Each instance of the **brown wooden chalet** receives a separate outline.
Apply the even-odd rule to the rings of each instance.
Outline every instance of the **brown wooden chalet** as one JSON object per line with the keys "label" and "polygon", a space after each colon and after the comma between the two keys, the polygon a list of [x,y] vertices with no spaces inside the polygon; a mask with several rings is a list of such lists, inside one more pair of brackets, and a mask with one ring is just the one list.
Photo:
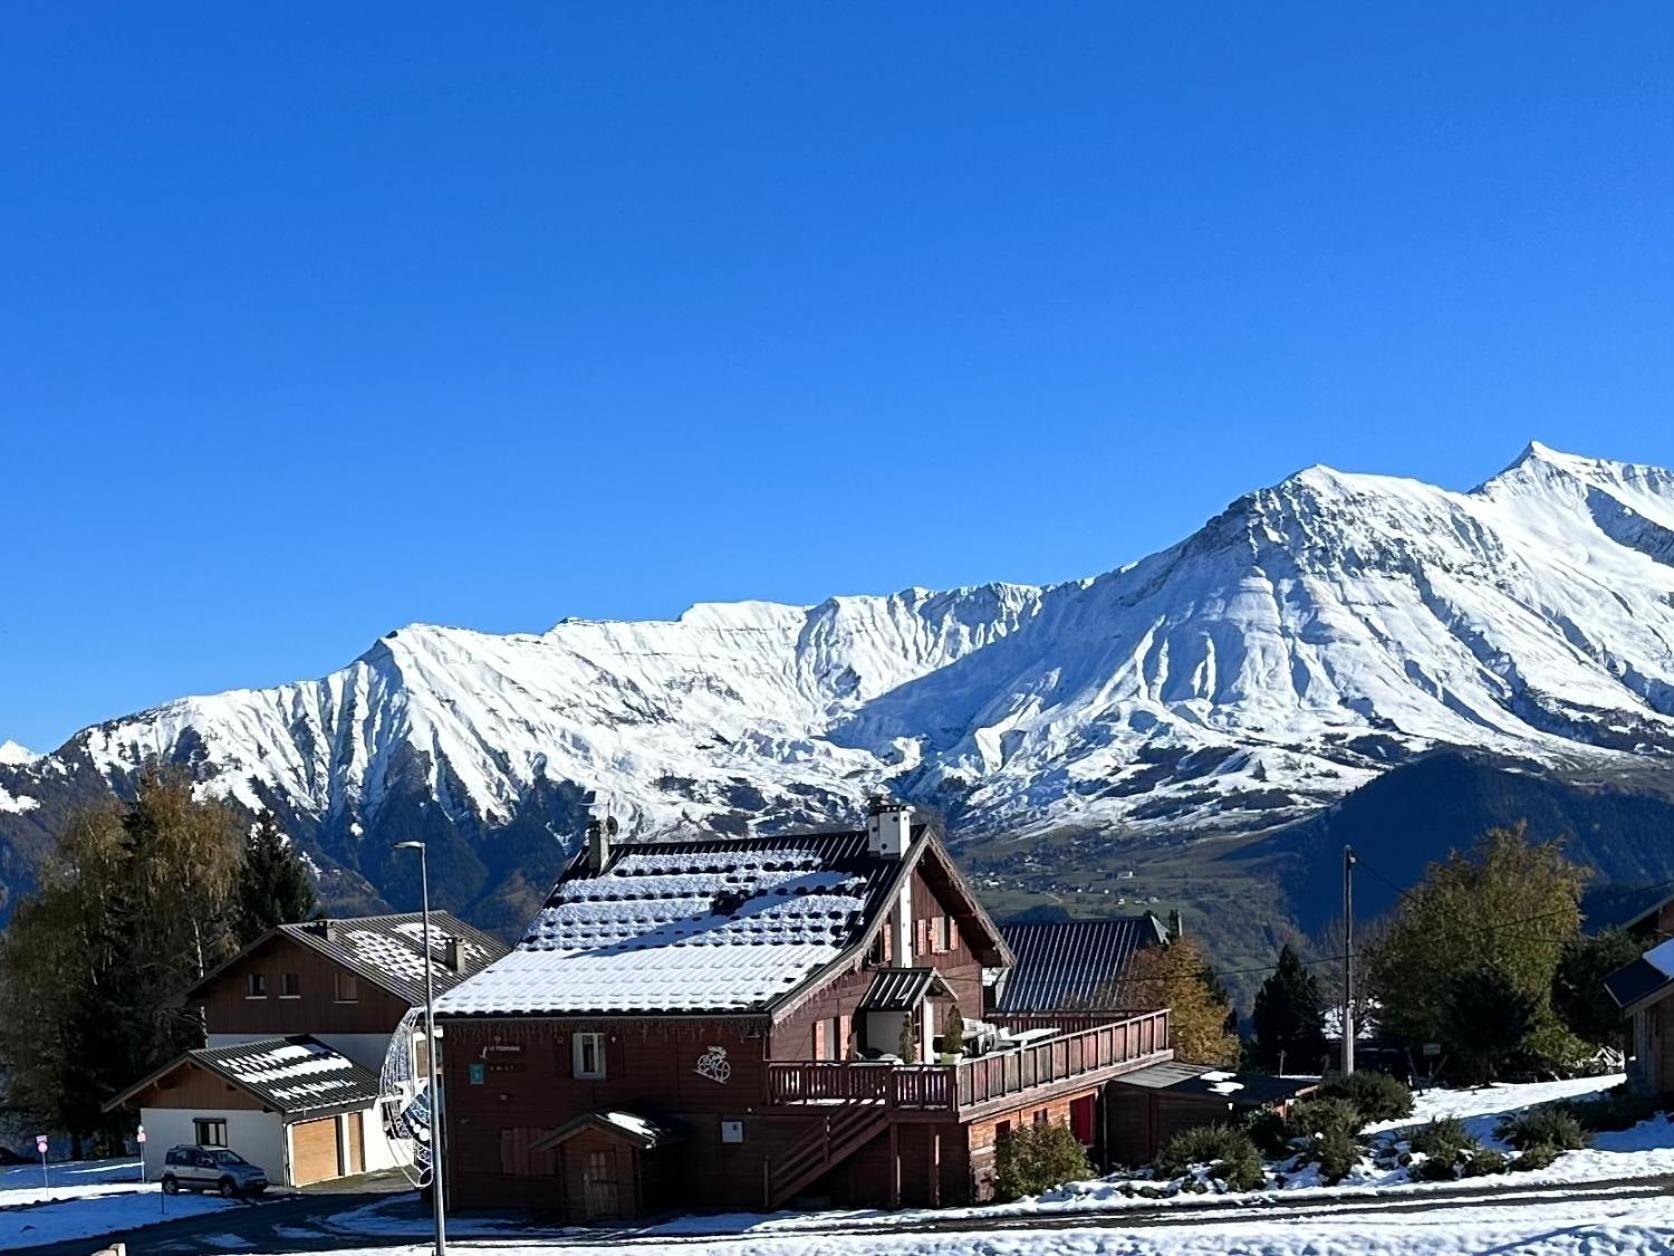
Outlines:
{"label": "brown wooden chalet", "polygon": [[964,1202],[990,1197],[996,1140],[1009,1128],[1047,1120],[1069,1125],[1099,1154],[1104,1135],[1100,1109],[1107,1082],[1170,1057],[1167,1011],[1080,1016],[1071,1030],[1032,1017],[1015,1031],[1001,1014],[983,1017],[983,970],[1009,967],[1013,955],[942,845],[901,806],[878,805],[863,831],[673,842],[611,842],[597,827],[515,949],[438,1001],[446,1036],[444,1095],[451,1199],[460,1207],[517,1205],[561,1211],[569,1221],[600,1221],[671,1209],[779,1207],[800,1199],[875,1206]]}

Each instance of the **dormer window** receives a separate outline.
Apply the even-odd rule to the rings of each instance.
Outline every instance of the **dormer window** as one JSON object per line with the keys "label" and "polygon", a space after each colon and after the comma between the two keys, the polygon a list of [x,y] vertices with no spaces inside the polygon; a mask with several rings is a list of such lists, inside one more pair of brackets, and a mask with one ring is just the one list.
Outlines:
{"label": "dormer window", "polygon": [[267,997],[266,974],[258,972],[252,972],[247,975],[247,998],[256,999]]}

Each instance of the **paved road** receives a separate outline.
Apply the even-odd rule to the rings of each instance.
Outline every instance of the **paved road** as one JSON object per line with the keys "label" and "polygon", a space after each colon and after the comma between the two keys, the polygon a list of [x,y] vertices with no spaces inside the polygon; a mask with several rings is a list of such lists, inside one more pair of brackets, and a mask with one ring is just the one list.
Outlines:
{"label": "paved road", "polygon": [[[677,1234],[635,1227],[605,1230],[556,1229],[526,1220],[464,1215],[454,1219],[449,1238],[465,1246],[476,1240],[509,1241],[592,1250],[657,1244],[675,1246],[730,1239],[1090,1229],[1133,1229],[1258,1221],[1305,1220],[1344,1214],[1375,1217],[1444,1211],[1489,1203],[1502,1207],[1545,1206],[1594,1197],[1626,1200],[1668,1195],[1674,1188],[1674,1175],[1567,1185],[1545,1185],[1511,1182],[1416,1194],[1346,1192],[1310,1196],[1305,1203],[1272,1196],[1254,1198],[1220,1197],[1193,1204],[1021,1216],[916,1217],[896,1224],[814,1227],[741,1235],[735,1230],[704,1230],[698,1218]],[[308,1194],[269,1199],[240,1209],[181,1219],[122,1236],[132,1256],[256,1256],[426,1243],[430,1236],[429,1211],[411,1192],[394,1196],[387,1189]],[[5,1256],[87,1256],[100,1245],[95,1240],[78,1241],[9,1251]]]}

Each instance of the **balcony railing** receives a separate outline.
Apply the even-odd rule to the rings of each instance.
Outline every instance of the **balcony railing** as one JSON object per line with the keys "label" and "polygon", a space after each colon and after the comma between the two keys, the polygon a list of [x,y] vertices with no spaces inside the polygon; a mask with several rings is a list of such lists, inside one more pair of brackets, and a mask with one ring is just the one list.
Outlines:
{"label": "balcony railing", "polygon": [[946,1065],[907,1065],[876,1062],[839,1062],[817,1061],[769,1062],[767,1068],[767,1102],[773,1106],[822,1103],[877,1102],[897,1110],[950,1112],[1105,1071],[1119,1065],[1137,1063],[1168,1050],[1168,1013],[1165,1009],[1092,1026],[1021,1047]]}

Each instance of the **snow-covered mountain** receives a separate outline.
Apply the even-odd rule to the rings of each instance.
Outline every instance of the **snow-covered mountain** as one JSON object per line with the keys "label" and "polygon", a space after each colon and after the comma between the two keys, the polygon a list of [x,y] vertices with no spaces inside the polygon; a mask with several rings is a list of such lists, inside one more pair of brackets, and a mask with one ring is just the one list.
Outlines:
{"label": "snow-covered mountain", "polygon": [[385,883],[384,835],[421,828],[454,839],[466,878],[485,891],[516,862],[570,834],[591,793],[633,831],[746,828],[846,819],[863,795],[882,787],[941,806],[959,831],[1029,831],[1068,824],[1118,833],[1263,825],[1313,810],[1435,744],[1503,751],[1563,768],[1642,764],[1674,754],[1674,476],[1660,469],[1575,457],[1534,445],[1506,471],[1465,494],[1402,479],[1313,468],[1238,500],[1177,546],[1097,578],[1042,588],[1008,584],[833,599],[815,606],[699,604],[671,622],[563,621],[544,634],[500,636],[418,624],[393,631],[347,667],[316,681],[188,699],[82,731],[52,756],[0,755],[0,834],[58,813],[69,794],[122,784],[153,755],[189,763],[208,791],[279,811],[319,860]]}

